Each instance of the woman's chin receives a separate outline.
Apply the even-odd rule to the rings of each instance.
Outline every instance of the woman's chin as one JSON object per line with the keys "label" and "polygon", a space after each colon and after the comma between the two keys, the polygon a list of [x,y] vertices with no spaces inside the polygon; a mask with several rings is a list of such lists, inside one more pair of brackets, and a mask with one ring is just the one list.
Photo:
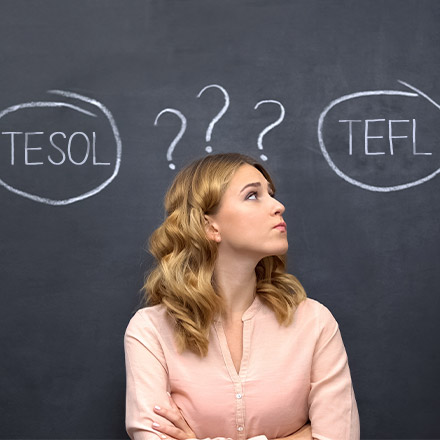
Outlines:
{"label": "woman's chin", "polygon": [[286,254],[288,250],[288,246],[286,243],[286,245],[281,247],[281,246],[271,252],[266,254],[264,257],[273,256],[282,256]]}

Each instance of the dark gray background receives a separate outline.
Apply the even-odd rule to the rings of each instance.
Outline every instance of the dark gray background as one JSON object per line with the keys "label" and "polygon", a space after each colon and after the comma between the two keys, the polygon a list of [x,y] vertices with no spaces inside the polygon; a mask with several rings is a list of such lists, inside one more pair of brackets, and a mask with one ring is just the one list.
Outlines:
{"label": "dark gray background", "polygon": [[[256,103],[265,99],[279,100],[286,110],[285,120],[264,137],[265,164],[274,177],[279,199],[285,204],[289,238],[289,269],[303,284],[309,296],[327,305],[339,323],[348,355],[360,416],[362,438],[440,439],[439,368],[439,179],[434,179],[405,190],[388,192],[371,191],[344,181],[331,169],[320,149],[317,133],[319,115],[331,101],[350,93],[375,90],[411,90],[396,81],[401,79],[440,101],[440,3],[433,1],[213,1],[209,0],[165,1],[1,1],[0,5],[0,110],[24,102],[58,100],[45,91],[59,88],[95,99],[111,110],[122,139],[122,159],[118,176],[98,194],[65,206],[53,206],[27,199],[0,186],[0,271],[1,281],[0,438],[126,439],[124,426],[125,382],[123,333],[138,304],[143,274],[152,262],[143,245],[164,217],[162,199],[178,168],[205,153],[207,126],[225,102],[219,90],[209,89],[197,100],[198,92],[208,84],[221,84],[230,94],[230,108],[213,129],[211,143],[214,152],[238,151],[258,157],[257,135],[280,116],[278,106],[266,104],[254,111]],[[326,144],[342,170],[370,185],[389,186],[422,178],[439,168],[438,108],[424,99],[371,98],[338,107],[324,125]],[[108,178],[107,167],[64,165],[56,167],[47,162],[48,142],[43,136],[31,142],[44,148],[31,151],[32,160],[43,159],[43,166],[24,166],[23,137],[16,145],[16,164],[10,165],[10,146],[5,135],[0,136],[0,179],[53,198],[82,193]],[[413,157],[409,140],[395,139],[395,155],[363,156],[361,132],[355,132],[356,155],[347,155],[347,133],[338,119],[356,118],[417,119],[417,148],[433,155]],[[113,154],[115,146],[105,122],[81,117],[68,111],[35,109],[9,114],[0,120],[1,131],[97,131],[99,155]],[[157,126],[153,123],[159,111],[170,107],[182,111],[189,124],[173,155],[176,171],[169,169],[166,152],[181,124],[175,115],[162,115]],[[385,140],[372,140],[372,150],[385,151]],[[377,123],[371,133],[386,136]],[[396,132],[406,133],[404,124],[396,126]]]}

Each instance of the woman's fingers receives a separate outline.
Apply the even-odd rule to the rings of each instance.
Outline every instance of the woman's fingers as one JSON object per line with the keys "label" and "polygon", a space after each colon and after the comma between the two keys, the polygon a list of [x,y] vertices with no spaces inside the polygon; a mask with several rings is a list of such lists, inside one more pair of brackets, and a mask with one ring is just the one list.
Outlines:
{"label": "woman's fingers", "polygon": [[154,411],[161,416],[171,422],[175,426],[162,426],[157,422],[153,422],[153,428],[167,435],[172,437],[177,440],[184,440],[190,438],[195,438],[195,435],[184,418],[182,413],[178,407],[175,403],[170,394],[168,392],[170,403],[171,409],[166,408],[162,408],[158,406],[154,406]]}
{"label": "woman's fingers", "polygon": [[155,405],[154,410],[155,412],[163,417],[164,417],[175,425],[178,423],[181,416],[180,412],[178,410],[172,409],[163,408]]}
{"label": "woman's fingers", "polygon": [[174,401],[170,393],[168,392],[167,391],[171,405],[172,409],[173,409],[179,413],[184,423],[182,424],[181,428],[185,430],[189,430],[192,434],[192,432],[189,426],[184,417],[182,412],[175,402]]}
{"label": "woman's fingers", "polygon": [[166,434],[168,438],[173,438],[177,440],[183,440],[187,438],[184,431],[181,429],[183,420],[179,411],[174,409],[161,408],[157,406],[154,409],[155,412],[172,423],[175,426],[170,426],[157,423],[159,422],[154,422],[152,426],[156,430]]}
{"label": "woman's fingers", "polygon": [[181,417],[181,422],[179,426],[183,431],[184,433],[184,438],[186,439],[191,438],[195,438],[196,436],[194,432],[192,430],[185,418],[182,411],[180,409],[176,404],[173,399],[170,393],[168,392],[167,391],[172,408],[179,412],[179,413]]}
{"label": "woman's fingers", "polygon": [[177,406],[176,404],[172,398],[171,394],[168,391],[167,393],[169,397],[170,402],[173,409],[177,410],[181,411],[180,410]]}

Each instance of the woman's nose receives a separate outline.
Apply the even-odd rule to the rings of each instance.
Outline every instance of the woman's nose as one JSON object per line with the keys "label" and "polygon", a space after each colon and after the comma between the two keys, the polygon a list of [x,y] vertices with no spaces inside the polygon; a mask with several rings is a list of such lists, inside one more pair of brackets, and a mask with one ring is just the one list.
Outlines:
{"label": "woman's nose", "polygon": [[275,204],[274,205],[274,213],[276,214],[280,214],[284,213],[285,209],[285,206],[280,202],[276,199],[274,199]]}

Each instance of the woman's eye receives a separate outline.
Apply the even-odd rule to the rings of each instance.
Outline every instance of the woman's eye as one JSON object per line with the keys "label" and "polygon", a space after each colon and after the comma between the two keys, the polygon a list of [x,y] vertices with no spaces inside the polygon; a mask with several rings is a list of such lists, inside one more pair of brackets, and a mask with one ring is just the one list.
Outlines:
{"label": "woman's eye", "polygon": [[[251,197],[257,197],[258,195],[258,193],[254,191],[255,192],[250,192],[247,197],[247,199],[251,199]],[[275,197],[275,195],[272,191],[271,193],[269,193],[270,198],[271,197]]]}

